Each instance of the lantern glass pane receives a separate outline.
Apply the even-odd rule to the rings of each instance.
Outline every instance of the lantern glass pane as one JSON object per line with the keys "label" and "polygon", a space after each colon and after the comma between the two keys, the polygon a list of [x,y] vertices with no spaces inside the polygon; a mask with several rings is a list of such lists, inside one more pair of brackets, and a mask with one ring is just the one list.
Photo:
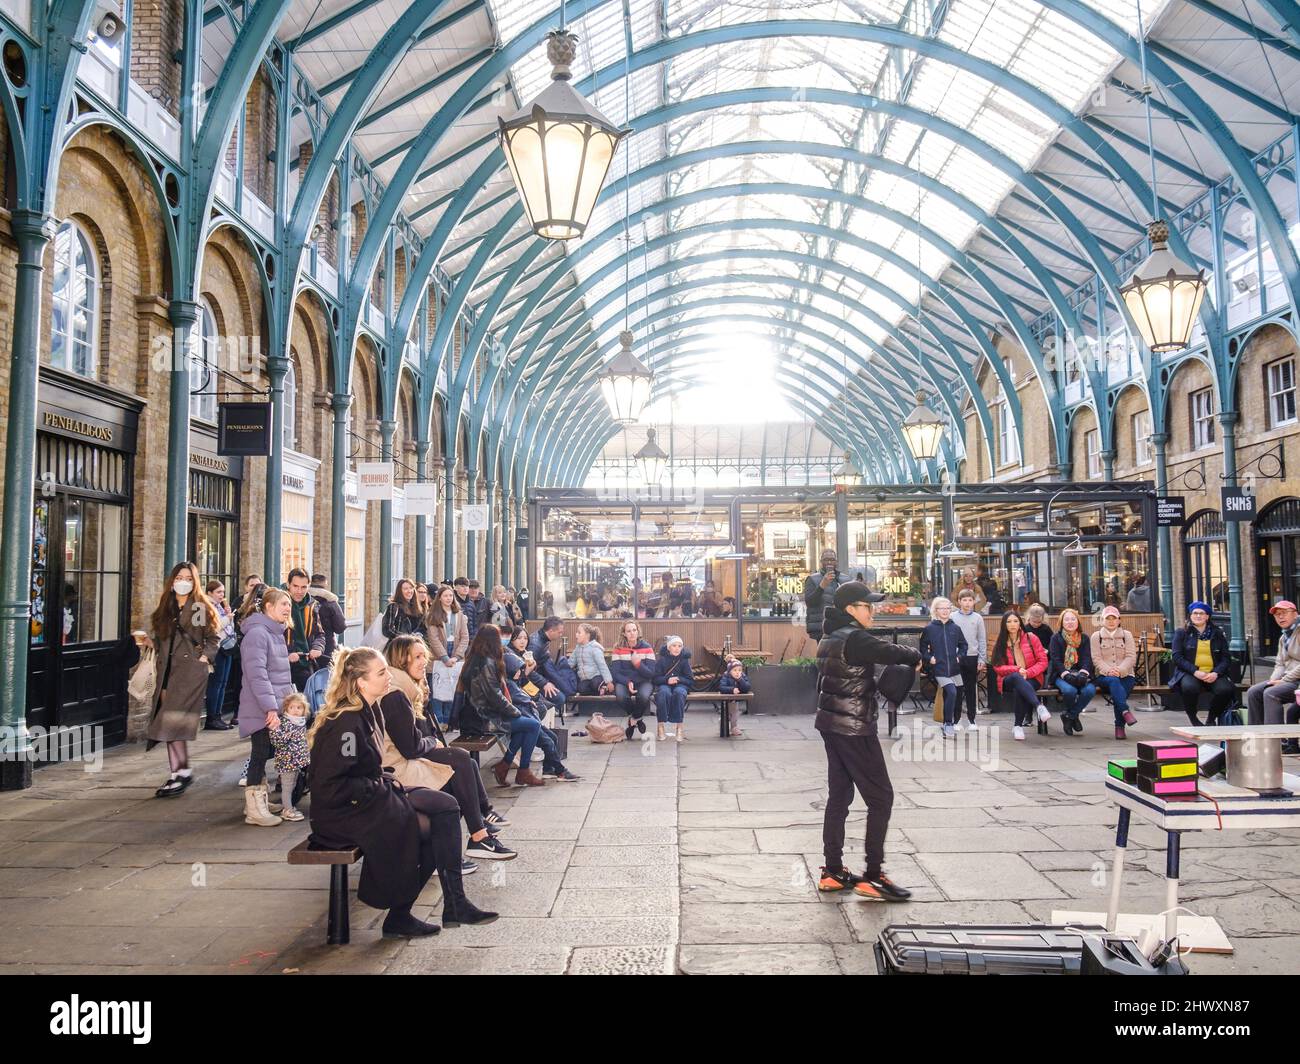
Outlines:
{"label": "lantern glass pane", "polygon": [[530,221],[534,226],[547,217],[546,176],[541,141],[537,127],[531,124],[506,131],[508,149],[506,154],[516,186],[520,194]]}
{"label": "lantern glass pane", "polygon": [[574,224],[584,229],[590,218],[612,160],[617,140],[612,134],[593,128],[587,147],[587,153],[574,213]]}
{"label": "lantern glass pane", "polygon": [[575,217],[574,208],[582,173],[586,144],[583,128],[568,122],[546,122],[544,138],[544,156],[549,195],[549,206],[547,220],[566,226],[571,225]]}

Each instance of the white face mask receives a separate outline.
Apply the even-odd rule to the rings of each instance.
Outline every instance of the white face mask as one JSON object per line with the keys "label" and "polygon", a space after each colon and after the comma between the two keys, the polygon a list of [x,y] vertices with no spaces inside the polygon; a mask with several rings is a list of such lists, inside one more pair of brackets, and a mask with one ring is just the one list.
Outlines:
{"label": "white face mask", "polygon": [[307,717],[301,716],[287,715],[285,719],[292,725],[299,727],[304,727],[307,722]]}
{"label": "white face mask", "polygon": [[187,595],[191,593],[193,589],[193,582],[186,580],[176,580],[173,585],[174,592],[179,595]]}

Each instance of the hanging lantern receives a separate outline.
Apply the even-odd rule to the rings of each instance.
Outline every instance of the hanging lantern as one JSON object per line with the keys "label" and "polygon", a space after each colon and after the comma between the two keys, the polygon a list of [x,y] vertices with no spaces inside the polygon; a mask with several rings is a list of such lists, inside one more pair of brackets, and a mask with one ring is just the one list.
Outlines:
{"label": "hanging lantern", "polygon": [[547,38],[547,56],[553,66],[552,82],[534,101],[508,120],[498,120],[500,144],[534,233],[546,239],[567,240],[583,236],[618,144],[630,130],[621,130],[593,107],[570,85],[572,63],[576,55],[577,37],[565,29],[552,31]]}
{"label": "hanging lantern", "polygon": [[648,428],[646,442],[633,456],[641,472],[646,487],[657,486],[662,480],[668,455],[656,442],[656,434],[654,428]]}
{"label": "hanging lantern", "polygon": [[903,422],[902,429],[905,439],[914,458],[920,461],[932,460],[938,455],[941,439],[945,426],[943,419],[926,405],[926,393],[919,390],[916,394],[916,405]]}
{"label": "hanging lantern", "polygon": [[837,489],[844,490],[859,486],[862,482],[862,477],[852,461],[850,454],[846,451],[842,465],[836,470],[832,477],[833,483]]}
{"label": "hanging lantern", "polygon": [[1165,221],[1153,221],[1147,227],[1152,252],[1119,291],[1146,344],[1155,353],[1179,351],[1189,346],[1192,330],[1207,287],[1204,270],[1194,270],[1168,250],[1169,228]]}
{"label": "hanging lantern", "polygon": [[612,419],[618,424],[627,425],[638,421],[649,399],[653,376],[650,370],[632,352],[633,333],[624,329],[620,334],[620,351],[606,365],[598,377]]}

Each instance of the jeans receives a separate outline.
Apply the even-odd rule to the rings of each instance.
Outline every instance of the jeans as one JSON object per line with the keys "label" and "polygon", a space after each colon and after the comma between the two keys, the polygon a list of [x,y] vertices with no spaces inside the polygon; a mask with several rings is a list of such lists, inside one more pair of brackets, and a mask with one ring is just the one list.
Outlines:
{"label": "jeans", "polygon": [[657,722],[662,723],[679,724],[683,722],[688,692],[684,685],[665,685],[658,686],[656,692]]}
{"label": "jeans", "polygon": [[1085,707],[1089,704],[1096,692],[1096,686],[1091,682],[1086,683],[1081,687],[1076,687],[1062,679],[1057,679],[1054,684],[1062,694],[1063,714],[1073,719],[1077,718]]}
{"label": "jeans", "polygon": [[1285,723],[1286,710],[1296,708],[1295,698],[1297,683],[1278,682],[1271,684],[1261,683],[1253,685],[1246,693],[1248,709],[1248,724],[1255,725]]}
{"label": "jeans", "polygon": [[653,690],[653,684],[648,680],[637,681],[634,694],[629,692],[627,684],[616,684],[616,695],[621,711],[639,721],[650,708],[654,697]]}
{"label": "jeans", "polygon": [[824,813],[823,837],[825,864],[828,869],[843,867],[843,850],[846,820],[856,787],[868,808],[865,837],[866,874],[869,879],[880,875],[884,858],[884,846],[894,798],[885,760],[878,738],[874,735],[852,736],[821,732],[827,758],[829,791]]}
{"label": "jeans", "polygon": [[234,653],[230,651],[220,650],[213,664],[213,671],[209,674],[206,692],[206,710],[208,721],[220,719]]}
{"label": "jeans", "polygon": [[525,713],[509,722],[510,737],[505,759],[506,764],[512,763],[516,752],[520,757],[519,764],[522,771],[528,769],[534,749],[537,743],[541,725],[538,719]]}
{"label": "jeans", "polygon": [[1022,726],[1032,720],[1038,708],[1038,684],[1016,673],[1012,673],[1004,677],[1002,683],[1003,698],[1011,701],[1014,709],[1014,726]]}
{"label": "jeans", "polygon": [[[978,655],[971,655],[960,658],[960,668],[963,684],[962,693],[969,722],[973,725],[976,721],[978,700],[978,674],[979,660]],[[960,707],[955,717],[960,720]]]}
{"label": "jeans", "polygon": [[430,705],[436,719],[441,726],[446,727],[448,724],[451,716],[453,701],[430,700]]}
{"label": "jeans", "polygon": [[582,695],[599,695],[603,681],[599,676],[579,680],[579,689],[578,693]]}
{"label": "jeans", "polygon": [[1119,727],[1125,725],[1124,714],[1128,709],[1128,698],[1136,682],[1136,676],[1098,676],[1096,682],[1098,689],[1110,696],[1113,702],[1115,726]]}
{"label": "jeans", "polygon": [[1213,684],[1207,684],[1190,674],[1183,674],[1179,682],[1177,689],[1181,696],[1184,709],[1191,723],[1196,726],[1201,725],[1197,716],[1198,700],[1201,694],[1207,692],[1211,694],[1211,703],[1206,724],[1210,726],[1217,726],[1223,713],[1232,701],[1236,689],[1232,680],[1225,675],[1219,675]]}
{"label": "jeans", "polygon": [[537,746],[543,750],[543,772],[558,771],[563,771],[565,767],[559,756],[554,732],[543,726],[539,730],[537,741]]}
{"label": "jeans", "polygon": [[962,692],[961,688],[951,684],[941,685],[943,701],[944,726],[954,726],[961,714],[960,699]]}

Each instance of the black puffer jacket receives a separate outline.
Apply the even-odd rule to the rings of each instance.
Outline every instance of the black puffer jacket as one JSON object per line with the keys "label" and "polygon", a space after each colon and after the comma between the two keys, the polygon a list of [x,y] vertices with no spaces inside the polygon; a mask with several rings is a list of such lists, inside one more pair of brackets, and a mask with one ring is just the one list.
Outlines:
{"label": "black puffer jacket", "polygon": [[851,736],[875,735],[878,710],[876,691],[876,666],[901,665],[915,667],[921,655],[913,648],[878,639],[844,612],[832,606],[827,609],[825,615],[827,633],[818,644],[818,711],[814,724],[816,730]]}

